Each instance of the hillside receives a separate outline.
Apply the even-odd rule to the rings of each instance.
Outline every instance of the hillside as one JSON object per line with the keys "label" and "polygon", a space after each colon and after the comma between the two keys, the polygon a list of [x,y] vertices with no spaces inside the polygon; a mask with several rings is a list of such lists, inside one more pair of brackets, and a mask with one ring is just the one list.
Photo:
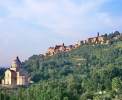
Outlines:
{"label": "hillside", "polygon": [[[7,98],[18,100],[71,100],[88,100],[86,99],[95,100],[114,100],[118,98],[118,100],[121,100],[122,96],[122,41],[120,40],[116,40],[118,41],[114,41],[110,44],[104,45],[99,44],[93,45],[85,44],[76,49],[72,50],[73,51],[63,53],[59,53],[53,56],[49,57],[45,57],[41,55],[34,55],[27,60],[27,61],[23,62],[24,69],[28,71],[30,73],[31,79],[36,83],[27,88],[28,89],[22,88],[18,89],[16,93],[12,97],[10,96]],[[4,98],[4,94],[0,94],[3,96]]]}
{"label": "hillside", "polygon": [[[113,68],[121,69],[122,65],[122,61],[121,63],[122,57],[121,58],[122,52],[122,41],[117,41],[119,42],[114,42],[113,44],[105,45],[84,45],[78,48],[71,51],[72,52],[62,53],[58,54],[51,57],[43,57],[39,55],[34,55],[24,62],[25,69],[31,72],[32,79],[33,81],[37,81],[56,78],[58,79],[60,77],[67,76],[68,74],[72,74],[76,72],[80,72],[79,73],[79,74],[84,76],[84,74],[90,74],[89,71],[93,71],[97,70],[98,72],[101,71],[108,69]],[[76,73],[77,75],[78,73]]]}
{"label": "hillside", "polygon": [[122,86],[122,41],[115,41],[111,44],[105,45],[84,45],[70,52],[65,53],[57,54],[51,57],[44,57],[37,55],[31,56],[28,60],[24,62],[25,69],[29,71],[33,81],[38,82],[37,85],[32,86],[25,92],[30,91],[31,94],[31,92],[35,91],[35,93],[32,97],[38,100],[37,98],[42,98],[42,100],[49,100],[49,98],[53,98],[50,100],[85,100],[89,99],[96,100],[102,100],[103,98],[106,100],[110,100],[116,98],[122,98],[122,90],[121,92]]}

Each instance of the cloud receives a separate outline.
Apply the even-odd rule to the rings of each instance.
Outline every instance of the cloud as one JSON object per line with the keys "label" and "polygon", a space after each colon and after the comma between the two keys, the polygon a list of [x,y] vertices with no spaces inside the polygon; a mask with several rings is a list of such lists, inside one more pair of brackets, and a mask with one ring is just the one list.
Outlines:
{"label": "cloud", "polygon": [[[55,33],[59,33],[65,35],[73,35],[77,33],[85,32],[89,32],[87,31],[89,27],[85,27],[95,23],[92,22],[93,19],[93,21],[97,19],[97,23],[102,24],[103,24],[107,21],[109,21],[110,24],[111,18],[110,20],[109,15],[106,14],[106,16],[102,17],[100,20],[98,15],[102,16],[100,13],[104,14],[102,13],[104,12],[99,12],[99,10],[103,4],[109,1],[110,0],[95,0],[97,1],[91,0],[87,0],[83,2],[82,1],[79,5],[75,3],[70,0],[60,0],[62,1],[56,0],[44,0],[46,1],[40,0],[22,0],[20,4],[16,5],[18,4],[9,1],[6,5],[10,13],[8,17],[9,19],[13,18],[14,19],[22,19],[27,21],[34,22],[34,24],[36,24],[41,27],[42,26],[46,28]],[[109,25],[107,22],[106,26]],[[95,25],[94,25],[95,27],[97,26]],[[106,17],[108,18],[105,18]],[[101,20],[103,21],[100,21]]]}
{"label": "cloud", "polygon": [[[0,37],[1,43],[0,50],[3,54],[4,57],[5,55],[5,59],[10,60],[13,56],[18,55],[24,55],[23,58],[25,58],[32,55],[32,54],[39,53],[44,50],[49,46],[59,43],[63,42],[70,43],[75,41],[76,40],[86,39],[89,36],[96,35],[92,33],[95,33],[99,31],[102,32],[109,32],[113,30],[116,30],[121,29],[122,25],[122,16],[111,15],[111,13],[105,10],[104,9],[104,5],[108,4],[108,7],[110,7],[109,2],[114,1],[112,0],[0,0],[0,7],[2,7],[4,12],[6,11],[5,15],[4,16],[0,16]],[[3,60],[1,60],[2,64]]]}

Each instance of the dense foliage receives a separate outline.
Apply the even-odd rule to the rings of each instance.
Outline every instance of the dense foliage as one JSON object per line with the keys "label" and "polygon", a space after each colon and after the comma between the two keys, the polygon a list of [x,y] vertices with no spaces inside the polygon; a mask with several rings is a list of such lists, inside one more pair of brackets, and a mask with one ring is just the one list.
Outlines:
{"label": "dense foliage", "polygon": [[[122,40],[117,40],[119,41],[115,41],[110,44],[106,45],[83,45],[79,48],[75,49],[70,52],[58,54],[54,56],[50,57],[44,57],[41,55],[34,55],[28,59],[28,60],[23,63],[24,67],[30,74],[31,78],[35,83],[28,88],[19,88],[16,93],[15,93],[11,96],[8,94],[7,100],[11,99],[14,100],[89,100],[121,100],[122,96]],[[0,93],[0,94],[3,99],[5,94],[4,93],[4,88],[2,93]]]}
{"label": "dense foliage", "polygon": [[1,82],[2,77],[3,78],[5,70],[7,69],[3,68],[0,68],[0,84]]}

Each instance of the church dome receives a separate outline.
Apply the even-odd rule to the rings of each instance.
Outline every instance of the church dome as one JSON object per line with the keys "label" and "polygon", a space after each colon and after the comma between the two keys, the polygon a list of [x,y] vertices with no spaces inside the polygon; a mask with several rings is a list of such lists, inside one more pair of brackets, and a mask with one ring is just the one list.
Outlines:
{"label": "church dome", "polygon": [[13,68],[17,68],[21,67],[21,63],[19,59],[19,57],[16,57],[13,61],[11,67]]}

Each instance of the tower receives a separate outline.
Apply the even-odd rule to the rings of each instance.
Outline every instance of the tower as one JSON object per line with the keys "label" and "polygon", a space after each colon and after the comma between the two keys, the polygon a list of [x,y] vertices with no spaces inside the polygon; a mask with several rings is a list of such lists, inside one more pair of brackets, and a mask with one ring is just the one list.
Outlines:
{"label": "tower", "polygon": [[63,42],[62,46],[64,47],[65,46]]}
{"label": "tower", "polygon": [[21,60],[20,62],[18,55],[13,61],[10,69],[16,71],[20,69],[21,67]]}
{"label": "tower", "polygon": [[98,31],[97,36],[98,38],[100,35]]}

